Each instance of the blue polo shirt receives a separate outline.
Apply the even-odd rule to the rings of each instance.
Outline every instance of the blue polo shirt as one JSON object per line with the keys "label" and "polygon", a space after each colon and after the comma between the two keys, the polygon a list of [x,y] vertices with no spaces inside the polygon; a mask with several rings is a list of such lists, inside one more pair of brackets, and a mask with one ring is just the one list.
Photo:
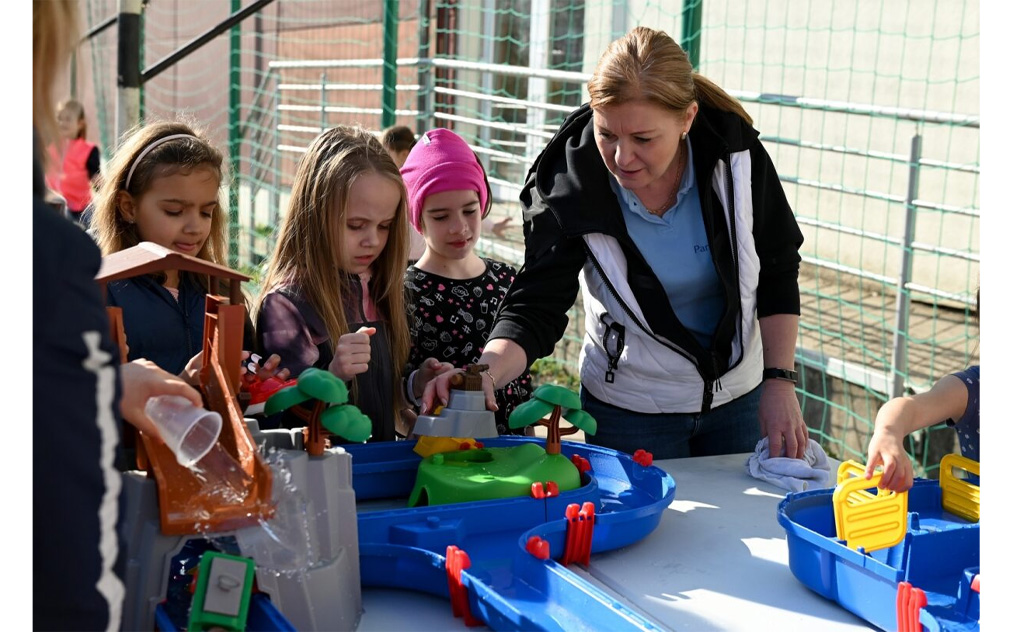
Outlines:
{"label": "blue polo shirt", "polygon": [[704,224],[692,158],[691,142],[687,140],[688,156],[681,183],[673,204],[662,217],[650,214],[634,192],[621,187],[610,173],[609,181],[618,198],[629,235],[665,289],[670,304],[678,319],[696,338],[704,348],[709,348],[716,328],[725,306],[725,301],[710,252]]}

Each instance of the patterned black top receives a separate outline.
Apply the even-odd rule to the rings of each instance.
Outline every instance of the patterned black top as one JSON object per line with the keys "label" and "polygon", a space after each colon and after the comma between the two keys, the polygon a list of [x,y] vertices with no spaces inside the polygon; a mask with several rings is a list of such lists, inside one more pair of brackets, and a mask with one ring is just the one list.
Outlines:
{"label": "patterned black top", "polygon": [[[423,271],[413,265],[407,268],[405,284],[409,300],[408,316],[412,343],[409,361],[412,370],[421,365],[429,356],[458,367],[477,362],[482,353],[497,312],[516,274],[516,270],[508,264],[483,257],[486,267],[482,275],[469,279],[452,279]],[[531,397],[531,374],[526,371],[515,380],[499,387],[496,397],[499,408],[496,419],[499,434],[524,434],[523,429],[508,429],[508,418],[511,411]]]}

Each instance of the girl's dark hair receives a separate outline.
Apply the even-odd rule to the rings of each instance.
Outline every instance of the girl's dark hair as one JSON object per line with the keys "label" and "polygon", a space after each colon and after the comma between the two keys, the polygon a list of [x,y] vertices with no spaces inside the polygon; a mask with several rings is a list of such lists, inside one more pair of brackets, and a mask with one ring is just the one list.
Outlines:
{"label": "girl's dark hair", "polygon": [[402,125],[389,127],[383,131],[381,137],[381,142],[383,146],[387,151],[398,152],[409,150],[415,145],[416,141],[415,136],[411,129]]}
{"label": "girl's dark hair", "polygon": [[[120,192],[125,192],[138,200],[148,190],[155,179],[178,173],[188,173],[195,169],[210,169],[221,182],[225,176],[225,163],[223,155],[199,129],[181,122],[154,122],[132,130],[110,161],[101,188],[96,196],[94,215],[92,221],[96,240],[105,256],[136,245],[140,242],[136,224],[130,223],[122,214],[119,207]],[[219,197],[219,208],[213,215],[210,235],[197,257],[221,265],[227,265],[227,207]],[[160,139],[174,134],[183,136],[156,146],[141,157],[144,150]],[[126,180],[133,168],[128,187]]]}

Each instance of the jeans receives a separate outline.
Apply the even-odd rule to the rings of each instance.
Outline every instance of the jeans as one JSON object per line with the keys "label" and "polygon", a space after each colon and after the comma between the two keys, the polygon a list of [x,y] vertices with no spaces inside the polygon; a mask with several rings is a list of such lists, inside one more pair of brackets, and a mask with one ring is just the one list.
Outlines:
{"label": "jeans", "polygon": [[610,405],[598,399],[581,387],[582,408],[598,421],[596,435],[586,434],[586,442],[632,454],[640,448],[650,451],[655,459],[679,458],[753,452],[760,438],[758,414],[762,383],[750,392],[705,414],[695,413],[671,413],[649,414],[630,411]]}

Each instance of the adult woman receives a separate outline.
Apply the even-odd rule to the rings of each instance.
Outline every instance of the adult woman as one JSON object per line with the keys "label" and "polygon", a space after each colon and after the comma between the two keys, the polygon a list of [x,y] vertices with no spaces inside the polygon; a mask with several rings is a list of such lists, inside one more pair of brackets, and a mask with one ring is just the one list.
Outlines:
{"label": "adult woman", "polygon": [[102,298],[94,279],[100,264],[100,251],[87,234],[46,204],[42,145],[56,137],[51,95],[53,80],[68,60],[74,42],[78,41],[76,0],[35,0],[33,7],[33,104],[34,158],[33,187],[33,482],[33,628],[43,630],[119,629],[123,596],[123,558],[118,558],[117,521],[121,476],[113,467],[122,417],[153,437],[158,437],[157,429],[143,411],[148,397],[165,394],[182,396],[202,406],[200,392],[144,359],[118,366]]}
{"label": "adult woman", "polygon": [[[713,83],[693,72],[683,50],[665,33],[640,26],[607,47],[588,86],[591,101],[571,114],[534,164],[520,198],[525,209],[526,261],[502,307],[480,362],[490,365],[485,393],[517,376],[533,359],[550,354],[567,326],[566,312],[582,286],[586,315],[586,332],[580,366],[584,408],[598,420],[598,433],[587,441],[630,452],[642,447],[663,458],[753,451],[760,436],[769,434],[771,453],[801,458],[809,440],[794,390],[793,359],[799,313],[798,270],[801,235],[772,164],[742,106]],[[445,397],[446,376],[433,384],[423,403]]]}

